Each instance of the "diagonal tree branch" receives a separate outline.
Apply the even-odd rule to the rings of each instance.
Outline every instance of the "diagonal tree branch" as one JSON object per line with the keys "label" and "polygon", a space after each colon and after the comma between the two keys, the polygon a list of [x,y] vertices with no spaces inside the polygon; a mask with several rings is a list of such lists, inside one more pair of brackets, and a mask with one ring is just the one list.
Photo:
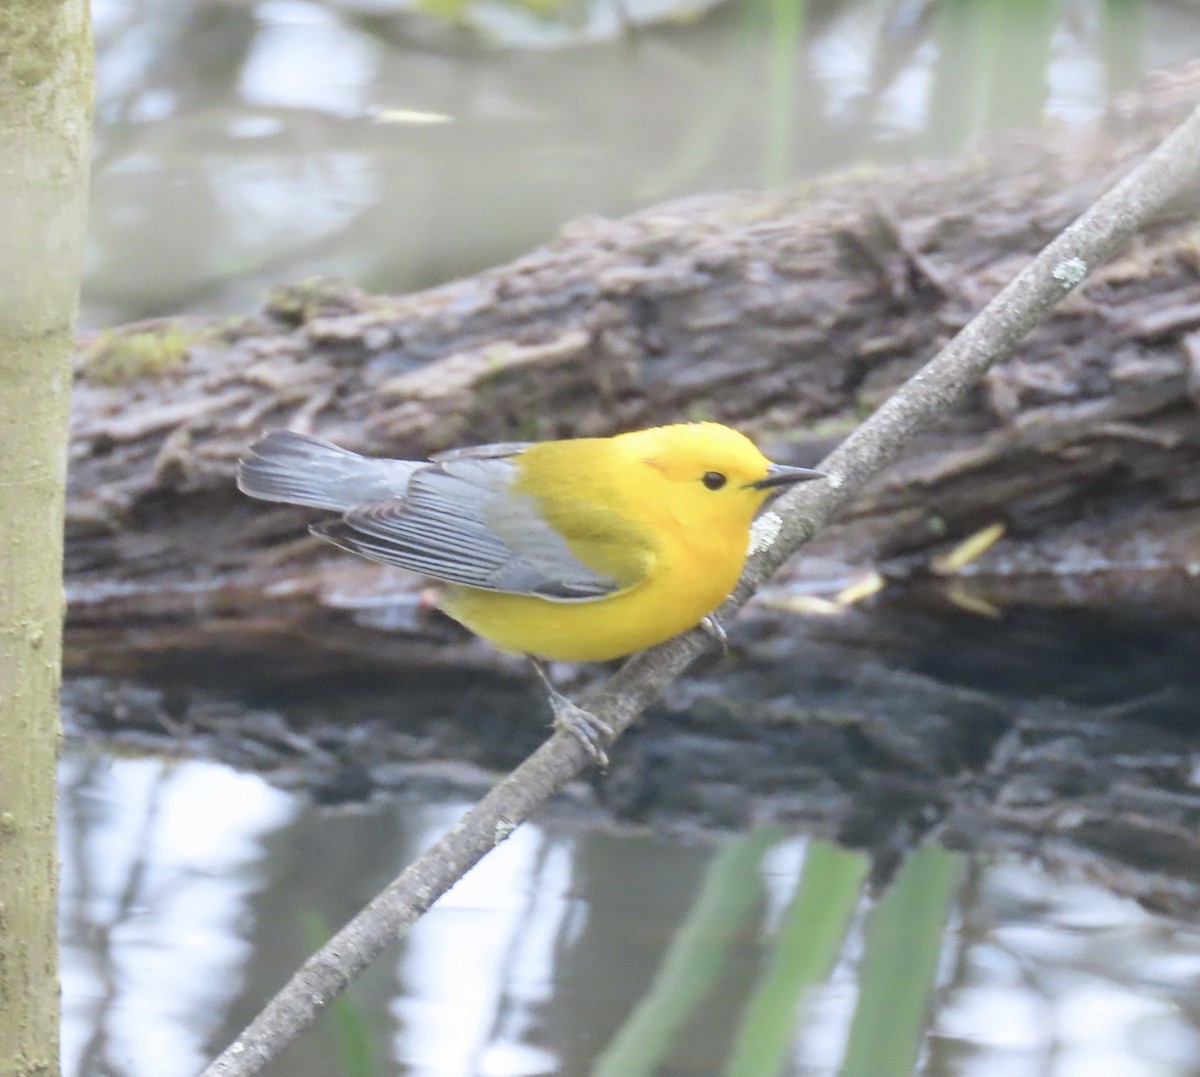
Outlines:
{"label": "diagonal tree branch", "polygon": [[[831,478],[785,494],[771,510],[779,532],[771,544],[751,558],[738,588],[718,614],[730,617],[779,566],[896,457],[913,433],[955,407],[993,364],[1006,356],[1058,301],[1177,198],[1200,191],[1200,112],[1199,108],[1149,156],[1053,241],[934,358],[924,366],[820,465]],[[439,841],[397,877],[319,951],[309,958],[231,1046],[204,1071],[203,1077],[250,1077],[279,1055],[378,954],[537,807],[587,765],[590,760],[575,737],[559,731],[494,788]],[[695,630],[630,659],[601,689],[582,703],[619,735],[706,646],[707,636]]]}

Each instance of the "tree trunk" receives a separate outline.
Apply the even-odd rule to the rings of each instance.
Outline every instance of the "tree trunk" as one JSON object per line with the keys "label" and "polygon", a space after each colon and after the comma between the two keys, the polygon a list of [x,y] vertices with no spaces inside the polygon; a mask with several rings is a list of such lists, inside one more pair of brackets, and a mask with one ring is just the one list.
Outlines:
{"label": "tree trunk", "polygon": [[0,213],[0,446],[0,777],[0,1076],[57,1075],[59,1003],[57,940],[56,771],[62,611],[62,540],[68,406],[74,322],[78,301],[89,160],[92,56],[87,0],[62,0],[56,3],[15,3],[0,7]]}

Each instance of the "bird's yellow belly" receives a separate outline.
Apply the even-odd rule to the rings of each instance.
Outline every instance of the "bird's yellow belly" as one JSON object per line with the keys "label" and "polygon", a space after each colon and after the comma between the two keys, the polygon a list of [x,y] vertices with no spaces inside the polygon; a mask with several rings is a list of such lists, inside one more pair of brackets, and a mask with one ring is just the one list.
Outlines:
{"label": "bird's yellow belly", "polygon": [[602,661],[624,656],[662,642],[693,627],[721,604],[735,584],[742,565],[740,560],[703,573],[660,572],[628,590],[600,599],[569,603],[551,601],[531,596],[507,594],[456,586],[449,588],[441,606],[449,615],[502,649],[557,661]]}

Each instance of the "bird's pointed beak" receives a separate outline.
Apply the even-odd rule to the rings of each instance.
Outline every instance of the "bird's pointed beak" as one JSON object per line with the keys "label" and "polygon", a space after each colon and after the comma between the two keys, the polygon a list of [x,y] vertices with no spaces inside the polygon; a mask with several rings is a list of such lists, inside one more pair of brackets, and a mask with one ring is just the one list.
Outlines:
{"label": "bird's pointed beak", "polygon": [[777,464],[769,464],[767,476],[754,482],[747,484],[750,489],[765,490],[826,477],[824,472],[808,468]]}

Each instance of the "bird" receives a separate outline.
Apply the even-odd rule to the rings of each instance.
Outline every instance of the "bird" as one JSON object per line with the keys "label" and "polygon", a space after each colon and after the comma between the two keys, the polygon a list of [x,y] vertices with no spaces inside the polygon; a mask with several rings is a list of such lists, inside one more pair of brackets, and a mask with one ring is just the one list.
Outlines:
{"label": "bird", "polygon": [[770,462],[746,435],[714,421],[665,425],[603,437],[491,444],[448,450],[423,461],[367,457],[315,437],[286,430],[272,431],[253,444],[237,466],[240,491],[257,499],[319,509],[334,514],[309,529],[323,540],[371,560],[408,569],[446,585],[440,604],[446,614],[503,650],[527,655],[549,694],[556,723],[573,733],[599,763],[608,761],[604,749],[612,730],[552,687],[545,661],[604,661],[630,655],[702,624],[723,642],[724,632],[712,614],[734,588],[747,556],[753,519],[770,496],[789,485],[824,477],[821,471]]}

